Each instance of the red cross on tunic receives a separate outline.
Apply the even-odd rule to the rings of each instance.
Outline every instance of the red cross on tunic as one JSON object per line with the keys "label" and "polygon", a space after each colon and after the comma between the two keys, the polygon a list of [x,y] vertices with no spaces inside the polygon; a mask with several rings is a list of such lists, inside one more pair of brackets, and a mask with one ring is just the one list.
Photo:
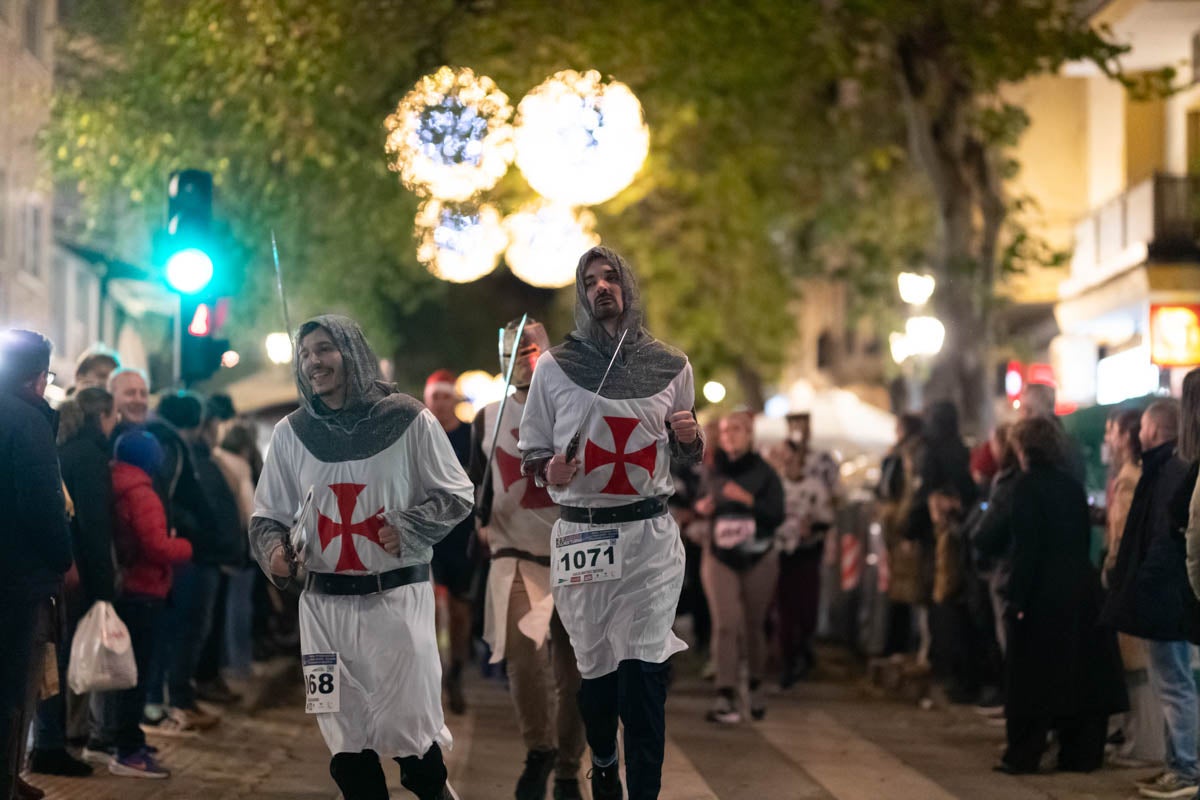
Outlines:
{"label": "red cross on tunic", "polygon": [[615,452],[604,449],[589,439],[585,448],[585,475],[604,465],[613,464],[613,473],[601,493],[625,495],[635,495],[639,494],[630,481],[627,470],[628,463],[639,466],[652,476],[656,465],[657,449],[656,443],[652,443],[633,453],[626,453],[626,446],[633,432],[640,422],[637,418],[605,417],[604,418],[612,433]]}
{"label": "red cross on tunic", "polygon": [[[497,446],[495,456],[497,466],[500,472],[503,488],[506,494],[517,480],[526,479],[525,487],[520,502],[520,507],[527,509],[539,509],[551,507],[555,504],[544,487],[537,486],[535,481],[529,479],[521,473],[521,459],[511,454]],[[510,430],[515,441],[519,438],[519,430],[515,428]]]}
{"label": "red cross on tunic", "polygon": [[342,483],[329,486],[335,496],[341,522],[336,522],[320,513],[318,519],[318,532],[323,552],[335,538],[341,538],[341,549],[335,572],[343,572],[352,570],[367,571],[357,552],[354,543],[354,536],[361,536],[380,546],[379,531],[386,524],[377,518],[383,511],[382,507],[369,517],[358,522],[352,522],[358,498],[367,485]]}

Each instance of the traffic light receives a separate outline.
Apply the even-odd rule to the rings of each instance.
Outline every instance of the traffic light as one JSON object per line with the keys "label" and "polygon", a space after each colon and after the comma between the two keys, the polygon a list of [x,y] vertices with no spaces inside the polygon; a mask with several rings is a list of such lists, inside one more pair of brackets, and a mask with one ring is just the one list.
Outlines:
{"label": "traffic light", "polygon": [[205,299],[198,299],[194,296],[183,295],[181,299],[180,366],[180,379],[188,385],[207,379],[221,367],[223,354],[229,349],[229,340],[215,336],[224,316],[224,304]]}
{"label": "traffic light", "polygon": [[161,256],[166,281],[171,288],[184,295],[195,295],[209,289],[216,274],[217,250],[212,234],[213,179],[211,173],[199,170],[189,169],[172,173],[169,179],[167,226],[161,241]]}

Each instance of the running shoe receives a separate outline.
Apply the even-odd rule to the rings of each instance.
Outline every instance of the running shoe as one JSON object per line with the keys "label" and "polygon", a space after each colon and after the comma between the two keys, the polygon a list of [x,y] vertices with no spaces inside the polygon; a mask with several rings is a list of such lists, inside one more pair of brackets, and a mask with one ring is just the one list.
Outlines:
{"label": "running shoe", "polygon": [[710,722],[726,725],[731,725],[740,723],[742,718],[740,713],[734,704],[733,700],[725,695],[718,695],[713,707],[706,714],[705,719]]}
{"label": "running shoe", "polygon": [[1195,779],[1187,779],[1171,771],[1167,771],[1158,776],[1152,783],[1137,783],[1138,792],[1142,797],[1167,799],[1176,798],[1190,798],[1200,790],[1200,785]]}
{"label": "running shoe", "polygon": [[125,777],[156,779],[164,779],[170,777],[170,772],[159,764],[155,758],[143,747],[134,753],[124,757],[115,757],[109,762],[108,769],[114,775]]}

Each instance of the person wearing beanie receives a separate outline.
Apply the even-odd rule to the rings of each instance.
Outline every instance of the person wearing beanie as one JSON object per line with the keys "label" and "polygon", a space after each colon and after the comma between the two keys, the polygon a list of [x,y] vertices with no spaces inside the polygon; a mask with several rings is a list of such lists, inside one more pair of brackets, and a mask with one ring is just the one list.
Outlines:
{"label": "person wearing beanie", "polygon": [[72,562],[71,538],[55,444],[57,416],[44,399],[52,348],[50,341],[34,331],[11,330],[0,333],[0,502],[5,510],[5,524],[0,526],[0,541],[5,557],[0,562],[0,684],[0,798],[40,796],[40,792],[19,777],[33,701],[30,696],[40,684],[41,654],[45,643],[54,641],[55,619],[53,601]]}
{"label": "person wearing beanie", "polygon": [[[466,705],[462,687],[462,671],[470,653],[472,622],[472,591],[476,569],[474,556],[476,535],[474,517],[470,515],[434,546],[432,565],[434,583],[447,591],[449,615],[450,665],[444,676],[444,688],[449,709],[454,714],[464,714]],[[471,427],[457,418],[456,407],[461,400],[455,388],[457,376],[447,369],[439,369],[428,376],[424,390],[424,402],[446,434],[461,466],[466,468],[470,459]]]}
{"label": "person wearing beanie", "polygon": [[113,498],[113,542],[123,579],[113,607],[128,629],[137,666],[138,682],[134,688],[103,693],[100,698],[100,730],[88,749],[112,751],[107,767],[113,775],[142,778],[166,778],[170,774],[147,747],[145,735],[140,726],[147,691],[152,678],[151,661],[156,649],[156,635],[172,583],[172,568],[191,559],[193,549],[187,540],[173,537],[168,529],[165,508],[154,487],[152,478],[161,471],[165,451],[152,435],[143,431],[131,431],[120,436],[115,443],[115,460],[112,466]]}

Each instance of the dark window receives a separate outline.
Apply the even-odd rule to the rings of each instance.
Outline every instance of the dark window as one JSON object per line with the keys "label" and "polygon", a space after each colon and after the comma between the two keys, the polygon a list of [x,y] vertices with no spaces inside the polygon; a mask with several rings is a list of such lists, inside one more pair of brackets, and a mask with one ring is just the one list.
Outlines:
{"label": "dark window", "polygon": [[835,344],[833,335],[827,330],[820,334],[817,344],[817,365],[818,369],[827,369],[832,366],[835,358]]}

